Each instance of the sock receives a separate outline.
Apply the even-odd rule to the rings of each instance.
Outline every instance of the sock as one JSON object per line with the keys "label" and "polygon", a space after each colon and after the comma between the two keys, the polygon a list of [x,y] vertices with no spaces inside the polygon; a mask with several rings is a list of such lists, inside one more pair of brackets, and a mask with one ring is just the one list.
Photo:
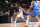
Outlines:
{"label": "sock", "polygon": [[28,22],[26,19],[26,24],[27,26]]}
{"label": "sock", "polygon": [[12,20],[11,22],[13,22]]}
{"label": "sock", "polygon": [[38,26],[38,21],[37,24]]}
{"label": "sock", "polygon": [[15,22],[16,24],[16,19]]}

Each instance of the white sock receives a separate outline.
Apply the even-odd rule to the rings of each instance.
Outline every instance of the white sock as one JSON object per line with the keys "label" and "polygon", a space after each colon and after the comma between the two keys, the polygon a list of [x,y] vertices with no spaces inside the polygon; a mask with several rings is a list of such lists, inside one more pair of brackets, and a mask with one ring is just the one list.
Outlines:
{"label": "white sock", "polygon": [[37,24],[38,26],[38,21]]}
{"label": "white sock", "polygon": [[15,22],[16,24],[16,19]]}
{"label": "white sock", "polygon": [[28,24],[28,21],[26,19],[26,24]]}
{"label": "white sock", "polygon": [[13,22],[12,20],[11,22]]}

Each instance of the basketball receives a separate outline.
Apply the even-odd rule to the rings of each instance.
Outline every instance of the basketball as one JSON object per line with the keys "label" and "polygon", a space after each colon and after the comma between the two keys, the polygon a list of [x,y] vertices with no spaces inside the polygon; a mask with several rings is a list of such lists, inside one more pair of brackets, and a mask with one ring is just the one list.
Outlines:
{"label": "basketball", "polygon": [[17,13],[14,13],[14,15],[17,15]]}

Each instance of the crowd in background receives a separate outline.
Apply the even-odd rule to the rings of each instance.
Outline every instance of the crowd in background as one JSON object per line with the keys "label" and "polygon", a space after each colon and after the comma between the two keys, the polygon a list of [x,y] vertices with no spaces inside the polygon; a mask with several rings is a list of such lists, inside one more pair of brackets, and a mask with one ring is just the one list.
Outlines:
{"label": "crowd in background", "polygon": [[[30,3],[28,1],[26,2],[26,1],[20,0],[19,2],[15,0],[15,2],[13,0],[9,0],[9,1],[7,0],[2,1],[2,0],[0,1],[0,13],[5,13],[8,12],[10,10],[11,5],[13,5],[14,8],[13,8],[15,10],[19,5],[22,6],[22,8],[26,9],[29,8],[29,5]],[[16,7],[16,6],[18,6]],[[27,2],[28,2],[28,3]]]}

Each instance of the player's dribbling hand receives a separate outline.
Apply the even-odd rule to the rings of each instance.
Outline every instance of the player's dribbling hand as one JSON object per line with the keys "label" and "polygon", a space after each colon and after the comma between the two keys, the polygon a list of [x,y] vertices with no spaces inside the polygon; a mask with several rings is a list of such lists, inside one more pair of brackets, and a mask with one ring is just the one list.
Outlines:
{"label": "player's dribbling hand", "polygon": [[22,10],[24,10],[23,7]]}
{"label": "player's dribbling hand", "polygon": [[14,13],[14,15],[17,15],[17,13]]}

